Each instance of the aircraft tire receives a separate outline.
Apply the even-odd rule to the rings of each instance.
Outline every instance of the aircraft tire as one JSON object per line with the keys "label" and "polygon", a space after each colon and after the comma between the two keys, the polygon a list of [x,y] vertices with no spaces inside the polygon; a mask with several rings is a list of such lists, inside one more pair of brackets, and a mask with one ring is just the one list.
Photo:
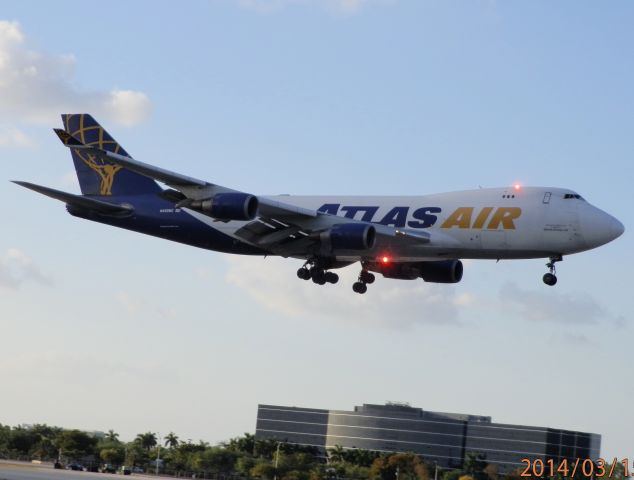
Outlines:
{"label": "aircraft tire", "polygon": [[298,278],[302,279],[303,280],[309,280],[310,278],[311,277],[310,272],[307,268],[303,267],[299,269],[298,268],[297,274]]}
{"label": "aircraft tire", "polygon": [[325,274],[325,278],[328,283],[335,284],[339,281],[339,275],[333,272],[326,272]]}
{"label": "aircraft tire", "polygon": [[546,285],[553,286],[557,283],[557,277],[553,274],[549,273],[545,273],[543,277],[543,281]]}
{"label": "aircraft tire", "polygon": [[324,285],[327,282],[326,275],[323,271],[313,271],[312,273],[311,271],[312,277],[312,281],[316,284],[320,285]]}
{"label": "aircraft tire", "polygon": [[375,275],[370,272],[364,271],[361,273],[361,277],[360,279],[363,283],[370,284],[374,283],[375,279]]}
{"label": "aircraft tire", "polygon": [[367,287],[365,283],[359,282],[355,282],[352,287],[354,292],[361,294],[362,294],[366,293],[367,289]]}

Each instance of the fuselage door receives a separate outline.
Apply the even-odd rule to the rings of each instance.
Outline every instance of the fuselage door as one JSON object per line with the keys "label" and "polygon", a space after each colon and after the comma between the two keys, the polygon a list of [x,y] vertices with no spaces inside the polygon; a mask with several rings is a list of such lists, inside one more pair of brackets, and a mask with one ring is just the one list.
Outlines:
{"label": "fuselage door", "polygon": [[543,199],[543,204],[549,204],[552,194],[551,192],[545,192]]}
{"label": "fuselage door", "polygon": [[[543,238],[544,243],[547,249],[558,252],[565,251],[577,243],[581,241],[578,214],[577,210],[579,203],[578,199],[566,197],[565,194],[558,194],[553,197],[549,197],[549,201],[547,206],[544,225]],[[544,204],[546,199],[547,192],[544,198]]]}

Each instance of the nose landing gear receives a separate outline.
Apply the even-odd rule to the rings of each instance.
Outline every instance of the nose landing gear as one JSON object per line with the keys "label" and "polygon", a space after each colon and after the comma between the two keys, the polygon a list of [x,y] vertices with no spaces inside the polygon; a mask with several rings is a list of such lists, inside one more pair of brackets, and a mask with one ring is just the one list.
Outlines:
{"label": "nose landing gear", "polygon": [[554,286],[557,282],[555,263],[564,260],[560,254],[556,256],[550,257],[549,262],[545,265],[549,268],[549,273],[544,274],[543,281],[546,285],[550,286]]}

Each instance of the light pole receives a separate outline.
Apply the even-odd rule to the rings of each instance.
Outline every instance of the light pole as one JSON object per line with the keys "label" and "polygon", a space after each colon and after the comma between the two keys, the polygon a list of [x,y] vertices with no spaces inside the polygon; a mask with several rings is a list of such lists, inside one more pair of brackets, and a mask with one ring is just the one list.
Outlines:
{"label": "light pole", "polygon": [[159,467],[160,455],[161,443],[161,439],[160,434],[157,433],[157,446],[158,444],[156,463],[156,468],[155,472],[157,477],[159,474]]}
{"label": "light pole", "polygon": [[438,480],[438,465],[437,461],[434,461],[435,467],[435,471],[434,480]]}
{"label": "light pole", "polygon": [[276,453],[275,465],[274,466],[275,470],[274,479],[272,480],[277,480],[277,470],[278,466],[279,458],[280,447],[283,442],[278,442],[277,444]]}

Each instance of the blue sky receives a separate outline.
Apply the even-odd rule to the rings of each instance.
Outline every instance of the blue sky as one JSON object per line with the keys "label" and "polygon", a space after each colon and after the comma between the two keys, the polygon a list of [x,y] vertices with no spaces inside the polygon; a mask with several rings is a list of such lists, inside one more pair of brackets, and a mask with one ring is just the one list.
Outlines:
{"label": "blue sky", "polygon": [[81,2],[4,2],[0,22],[0,155],[3,171],[0,195],[4,213],[0,249],[0,423],[44,422],[70,427],[119,431],[125,439],[147,430],[216,442],[254,429],[257,403],[348,409],[357,404],[401,400],[426,409],[489,415],[499,422],[547,426],[602,433],[604,455],[626,457],[634,451],[630,346],[634,300],[628,289],[633,263],[628,232],[610,245],[564,259],[555,289],[541,284],[545,261],[467,262],[463,283],[447,286],[379,280],[363,298],[350,292],[352,268],[339,285],[320,288],[295,278],[296,262],[267,258],[233,258],[74,219],[61,206],[7,182],[16,178],[78,192],[70,157],[49,129],[60,125],[59,113],[91,111],[133,156],[186,174],[255,193],[420,194],[514,183],[571,187],[630,227],[633,223],[632,165],[634,112],[633,5],[627,2],[427,2],[392,0],[227,0],[189,2],[176,8],[172,2],[111,2],[96,9]]}

